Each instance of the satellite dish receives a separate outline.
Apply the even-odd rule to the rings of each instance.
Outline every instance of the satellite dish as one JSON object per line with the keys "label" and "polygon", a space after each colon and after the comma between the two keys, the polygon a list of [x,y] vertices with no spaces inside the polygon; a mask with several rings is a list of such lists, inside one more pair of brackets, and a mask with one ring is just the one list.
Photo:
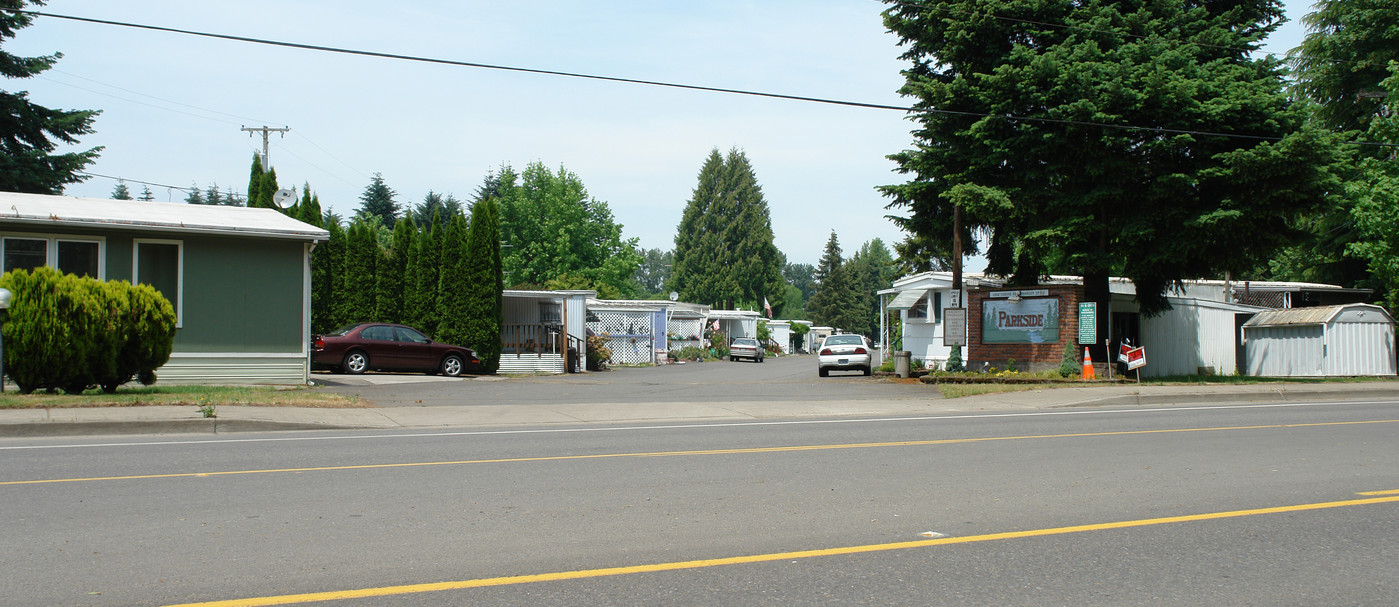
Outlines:
{"label": "satellite dish", "polygon": [[671,291],[669,295],[669,299],[672,301],[678,301],[679,297],[679,296],[678,292]]}
{"label": "satellite dish", "polygon": [[296,199],[296,195],[294,191],[289,189],[280,189],[273,194],[273,202],[280,208],[285,209],[295,204]]}

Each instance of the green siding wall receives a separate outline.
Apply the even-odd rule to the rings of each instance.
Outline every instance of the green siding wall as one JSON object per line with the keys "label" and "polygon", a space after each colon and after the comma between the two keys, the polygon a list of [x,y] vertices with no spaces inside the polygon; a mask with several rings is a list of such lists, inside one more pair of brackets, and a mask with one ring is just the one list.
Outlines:
{"label": "green siding wall", "polygon": [[137,240],[179,241],[183,246],[183,307],[175,342],[175,352],[272,353],[301,353],[307,338],[303,333],[304,288],[304,242],[263,238],[243,238],[155,232],[110,231],[61,227],[6,226],[0,223],[0,232],[11,234],[33,234],[103,238],[105,243],[104,276],[107,280],[132,280],[133,244]]}
{"label": "green siding wall", "polygon": [[304,246],[302,242],[260,239],[250,240],[215,237],[184,238],[184,297],[183,316],[175,344],[177,351],[206,352],[301,352],[305,346],[303,333],[304,279]]}

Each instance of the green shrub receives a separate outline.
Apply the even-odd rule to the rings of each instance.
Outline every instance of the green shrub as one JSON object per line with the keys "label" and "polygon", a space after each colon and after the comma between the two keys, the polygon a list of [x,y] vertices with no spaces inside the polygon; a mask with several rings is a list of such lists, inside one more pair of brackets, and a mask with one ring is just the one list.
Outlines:
{"label": "green shrub", "polygon": [[89,278],[62,274],[46,266],[31,272],[16,270],[0,276],[0,285],[14,293],[3,335],[5,372],[23,392],[61,389],[75,395],[96,384],[109,391],[137,376],[153,383],[155,369],[167,362],[173,345],[176,318],[171,304],[150,286],[133,286],[126,282],[102,282]]}
{"label": "green shrub", "polygon": [[671,352],[671,356],[677,360],[691,361],[698,360],[703,360],[707,358],[711,358],[707,350],[694,346],[689,346]]}
{"label": "green shrub", "polygon": [[1077,363],[1076,348],[1073,340],[1066,340],[1065,347],[1061,357],[1061,362],[1058,371],[1059,375],[1063,377],[1069,377],[1080,372],[1080,368]]}
{"label": "green shrub", "polygon": [[150,285],[133,285],[125,281],[105,283],[110,310],[113,314],[113,335],[121,336],[112,350],[115,355],[110,364],[104,364],[105,373],[97,377],[96,383],[109,393],[114,392],[118,386],[137,378],[144,386],[155,383],[154,370],[168,362],[173,348],[177,317],[170,302]]}
{"label": "green shrub", "polygon": [[959,373],[965,371],[965,369],[961,354],[961,345],[953,345],[950,349],[949,357],[946,363],[946,369],[948,372]]}
{"label": "green shrub", "polygon": [[601,370],[611,357],[611,350],[607,346],[608,340],[606,334],[602,335],[588,335],[586,338],[586,359],[587,369],[596,371]]}

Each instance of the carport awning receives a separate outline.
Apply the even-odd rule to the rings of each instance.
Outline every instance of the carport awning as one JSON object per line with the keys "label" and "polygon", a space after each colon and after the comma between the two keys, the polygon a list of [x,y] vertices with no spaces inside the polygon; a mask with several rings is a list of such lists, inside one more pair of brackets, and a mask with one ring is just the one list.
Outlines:
{"label": "carport awning", "polygon": [[928,290],[918,289],[920,290],[902,291],[888,304],[887,309],[892,310],[908,310],[915,306],[921,299],[927,295]]}

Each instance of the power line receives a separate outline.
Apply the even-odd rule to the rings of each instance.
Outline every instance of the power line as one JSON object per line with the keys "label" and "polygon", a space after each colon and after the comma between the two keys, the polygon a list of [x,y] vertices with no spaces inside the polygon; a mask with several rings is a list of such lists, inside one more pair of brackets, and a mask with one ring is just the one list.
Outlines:
{"label": "power line", "polygon": [[196,187],[191,187],[169,186],[164,183],[146,182],[139,179],[115,178],[115,176],[85,171],[78,171],[78,175],[90,176],[90,178],[115,179],[121,182],[139,183],[144,186],[164,187],[169,190],[180,190],[180,192],[200,192]]}
{"label": "power line", "polygon": [[[238,115],[184,103],[111,84],[52,67],[50,71],[121,91],[170,104],[204,112],[242,119],[244,123],[252,123],[273,124],[279,122],[249,118]],[[233,124],[233,122],[184,112],[121,97],[95,90],[80,87],[49,78],[44,78],[52,82],[64,85],[130,102],[207,119],[228,124]]]}
{"label": "power line", "polygon": [[911,111],[908,107],[753,91],[618,77],[462,61],[307,44],[197,31],[157,26],[17,9],[1,9],[17,13],[90,23],[189,35],[194,36],[306,50],[464,67],[469,67],[625,83],[752,96],[866,108]]}
{"label": "power line", "polygon": [[[22,14],[98,24],[289,48],[462,67],[467,67],[673,88],[853,107],[902,111],[909,113],[938,114],[985,118],[992,118],[1049,124],[1099,127],[1164,134],[1178,134],[1264,141],[1281,141],[1283,137],[1114,124],[966,111],[949,110],[851,101],[658,81],[471,62],[280,41],[198,31],[18,9],[0,9]],[[1344,144],[1374,147],[1399,147],[1399,144],[1351,141]],[[904,4],[917,7],[922,5]]]}

